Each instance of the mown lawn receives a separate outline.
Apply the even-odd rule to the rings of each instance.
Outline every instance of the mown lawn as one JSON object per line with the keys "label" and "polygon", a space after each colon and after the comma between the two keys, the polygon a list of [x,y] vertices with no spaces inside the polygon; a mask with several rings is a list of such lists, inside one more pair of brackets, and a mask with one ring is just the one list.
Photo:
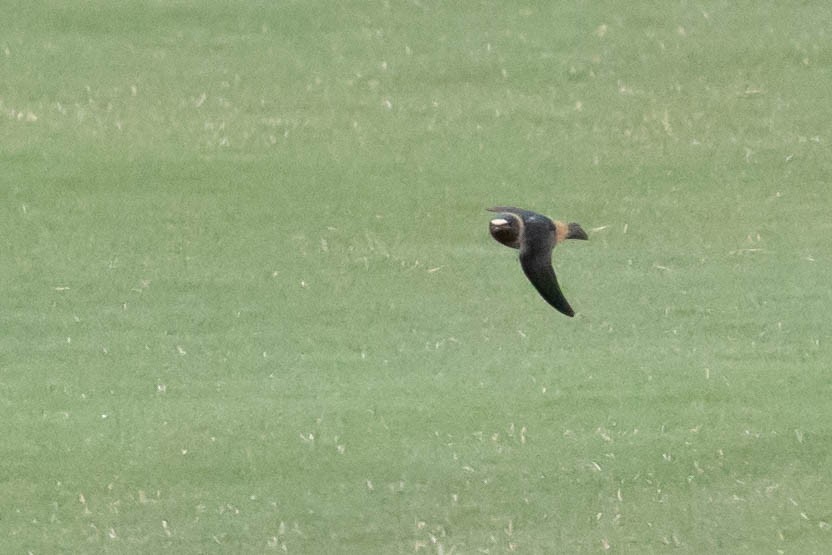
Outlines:
{"label": "mown lawn", "polygon": [[[827,3],[737,2],[238,2],[67,1],[44,4],[1,1],[0,66],[0,326],[0,448],[0,542],[8,552],[566,553],[570,552],[821,553],[832,543],[832,436],[830,322],[832,139],[832,44]],[[514,253],[489,238],[485,207],[509,203],[582,224],[591,240],[558,246],[554,261],[564,292],[579,315],[570,320],[546,306],[522,275]]]}

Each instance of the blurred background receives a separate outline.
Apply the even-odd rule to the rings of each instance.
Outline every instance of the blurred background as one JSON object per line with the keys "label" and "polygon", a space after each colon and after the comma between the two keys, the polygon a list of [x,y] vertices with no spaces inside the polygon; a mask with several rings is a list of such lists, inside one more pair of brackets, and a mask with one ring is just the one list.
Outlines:
{"label": "blurred background", "polygon": [[[66,1],[44,5],[4,1],[0,38],[0,278],[6,291],[0,302],[0,418],[6,424],[0,475],[0,537],[10,551],[408,553],[663,551],[675,547],[690,552],[822,552],[832,535],[832,492],[825,482],[830,455],[830,193],[830,14],[825,2],[474,2]],[[553,259],[563,291],[578,314],[571,320],[552,310],[525,280],[513,252],[489,238],[487,206],[515,205],[583,225],[591,241],[560,244]]]}

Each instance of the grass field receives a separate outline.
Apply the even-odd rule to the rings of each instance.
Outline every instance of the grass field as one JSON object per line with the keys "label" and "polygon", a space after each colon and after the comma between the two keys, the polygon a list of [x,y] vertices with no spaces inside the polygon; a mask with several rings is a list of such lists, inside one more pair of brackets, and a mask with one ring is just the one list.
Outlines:
{"label": "grass field", "polygon": [[[0,46],[0,323],[0,446],[0,541],[4,552],[215,553],[551,553],[555,552],[822,553],[832,545],[832,330],[832,217],[832,39],[829,6],[823,1],[525,2],[64,1],[42,3],[1,1]],[[543,302],[522,275],[514,253],[489,238],[485,207],[510,203],[582,224],[592,237],[558,247],[554,265],[577,317],[565,318]]]}

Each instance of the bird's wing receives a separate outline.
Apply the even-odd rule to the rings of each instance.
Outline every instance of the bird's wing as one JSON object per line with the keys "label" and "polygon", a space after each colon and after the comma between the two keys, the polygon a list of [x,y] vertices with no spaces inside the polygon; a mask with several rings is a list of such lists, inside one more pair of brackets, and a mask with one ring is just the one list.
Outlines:
{"label": "bird's wing", "polygon": [[574,312],[562,293],[553,268],[551,264],[551,249],[536,249],[521,254],[520,259],[522,269],[527,277],[543,298],[552,306],[560,312],[570,317],[574,316]]}

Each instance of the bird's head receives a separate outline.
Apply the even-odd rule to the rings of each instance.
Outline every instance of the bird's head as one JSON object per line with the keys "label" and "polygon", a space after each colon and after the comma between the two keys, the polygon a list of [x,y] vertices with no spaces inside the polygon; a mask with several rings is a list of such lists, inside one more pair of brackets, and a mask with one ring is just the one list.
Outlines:
{"label": "bird's head", "polygon": [[502,244],[514,248],[519,248],[523,230],[523,223],[520,217],[511,213],[500,213],[498,217],[491,219],[489,225],[490,232],[493,238]]}

